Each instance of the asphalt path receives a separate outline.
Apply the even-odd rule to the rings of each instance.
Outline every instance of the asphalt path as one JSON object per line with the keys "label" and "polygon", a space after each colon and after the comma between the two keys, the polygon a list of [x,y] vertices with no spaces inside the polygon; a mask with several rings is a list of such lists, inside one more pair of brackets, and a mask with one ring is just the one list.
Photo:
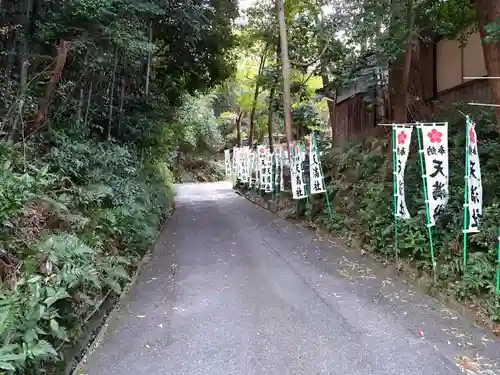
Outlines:
{"label": "asphalt path", "polygon": [[433,299],[422,294],[402,280],[386,276],[382,267],[328,238],[319,236],[298,225],[284,220],[258,207],[232,191],[228,183],[186,184],[177,187],[177,210],[165,227],[150,259],[118,312],[110,321],[103,339],[76,374],[101,375],[254,375],[319,374],[348,375],[391,374],[454,375],[466,370],[471,374],[499,374],[494,361],[500,357],[497,340]]}

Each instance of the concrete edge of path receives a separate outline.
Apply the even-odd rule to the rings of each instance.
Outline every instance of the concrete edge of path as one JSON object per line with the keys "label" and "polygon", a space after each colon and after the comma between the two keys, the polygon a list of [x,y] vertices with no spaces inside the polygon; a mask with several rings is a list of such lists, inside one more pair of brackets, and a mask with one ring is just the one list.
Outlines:
{"label": "concrete edge of path", "polygon": [[[477,328],[487,329],[488,331],[496,336],[494,332],[495,330],[490,321],[486,321],[482,319],[479,313],[473,310],[457,301],[448,299],[442,292],[430,293],[426,288],[421,286],[418,281],[412,278],[403,270],[398,272],[396,265],[392,267],[388,266],[384,268],[390,268],[390,276],[399,278],[415,287],[422,293],[436,300],[447,307],[456,311],[471,324]],[[244,198],[249,202],[261,209],[279,217],[284,220],[294,224],[301,228],[315,232],[314,230],[303,225],[302,221],[280,215],[278,212],[259,204],[259,202],[252,200],[250,197],[233,187],[233,191],[238,195]],[[321,235],[325,235],[329,236],[336,241],[337,245],[342,247],[349,251],[354,249],[341,241],[343,240],[334,236],[328,231],[322,230]],[[372,254],[368,253],[371,262],[373,262],[379,266],[384,267],[381,263],[380,258],[378,258]]]}
{"label": "concrete edge of path", "polygon": [[128,296],[143,268],[148,262],[159,238],[163,232],[165,227],[171,218],[176,208],[175,202],[171,208],[160,229],[155,239],[139,263],[136,270],[129,283],[124,289],[114,306],[108,315],[103,321],[100,327],[92,340],[88,344],[87,348],[81,358],[75,366],[73,370],[67,375],[79,375],[83,365],[91,354],[98,348],[107,331],[109,324],[116,316],[123,302]]}

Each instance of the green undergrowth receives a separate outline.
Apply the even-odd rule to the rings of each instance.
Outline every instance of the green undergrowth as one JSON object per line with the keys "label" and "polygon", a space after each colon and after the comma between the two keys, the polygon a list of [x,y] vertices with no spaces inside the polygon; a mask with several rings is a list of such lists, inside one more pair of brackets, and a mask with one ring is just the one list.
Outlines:
{"label": "green undergrowth", "polygon": [[[500,322],[500,300],[495,294],[495,284],[497,241],[497,234],[500,227],[500,188],[500,139],[488,114],[479,114],[473,117],[477,124],[483,186],[483,221],[480,233],[469,235],[468,246],[468,265],[464,271],[462,262],[463,196],[465,148],[464,120],[449,124],[449,133],[450,198],[447,209],[433,230],[437,267],[435,288],[450,293],[458,300],[479,306],[493,322]],[[361,142],[352,142],[341,148],[331,148],[326,140],[319,141],[320,147],[324,153],[322,160],[330,198],[334,211],[330,222],[322,197],[317,197],[308,203],[304,200],[299,203],[294,215],[316,226],[321,226],[344,238],[356,238],[357,244],[377,255],[394,260],[393,233],[392,168],[390,134],[383,137],[365,139]],[[406,199],[412,218],[406,221],[399,221],[399,258],[416,268],[418,273],[430,275],[432,271],[427,230],[425,223],[425,209],[420,168],[416,151],[416,135],[414,132],[412,148],[406,171]]]}
{"label": "green undergrowth", "polygon": [[[495,285],[497,234],[500,227],[500,168],[500,140],[488,115],[484,114],[476,116],[483,187],[483,219],[481,233],[469,235],[467,268],[463,268],[462,244],[465,155],[465,123],[464,119],[449,125],[450,199],[446,211],[433,229],[433,236],[437,265],[436,277],[438,289],[451,289],[457,299],[464,301],[473,301],[487,311],[493,321],[500,321],[500,301],[495,294]],[[390,145],[390,134],[385,137],[368,139],[361,143],[352,143],[344,148],[326,151],[323,161],[329,182],[329,189],[336,213],[340,220],[335,220],[333,225],[356,235],[364,247],[394,260],[395,252],[393,244],[394,234],[392,191],[392,165]],[[415,133],[406,172],[406,197],[412,219],[398,221],[398,255],[420,270],[430,274],[432,270],[425,216],[425,207]],[[321,220],[328,223],[323,213]]]}
{"label": "green undergrowth", "polygon": [[177,183],[213,182],[222,181],[225,179],[225,173],[220,162],[208,160],[201,158],[195,158],[181,164],[173,170],[174,178]]}
{"label": "green undergrowth", "polygon": [[72,359],[62,357],[65,350],[77,344],[88,322],[106,296],[120,294],[130,279],[139,261],[156,238],[160,227],[173,203],[172,181],[173,176],[166,164],[143,161],[135,150],[109,142],[104,143],[91,140],[76,140],[60,133],[53,133],[42,141],[23,144],[0,143],[0,340],[0,374],[30,374],[49,373],[60,374],[65,362]]}

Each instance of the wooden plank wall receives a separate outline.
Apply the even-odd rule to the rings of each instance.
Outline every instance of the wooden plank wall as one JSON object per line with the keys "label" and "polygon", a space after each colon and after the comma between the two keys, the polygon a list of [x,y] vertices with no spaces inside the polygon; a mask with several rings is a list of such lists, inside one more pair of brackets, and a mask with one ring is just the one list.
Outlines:
{"label": "wooden plank wall", "polygon": [[356,139],[366,133],[371,131],[375,126],[375,114],[374,107],[370,108],[368,104],[363,101],[363,94],[358,94],[337,104],[336,113],[336,133],[333,139],[351,140]]}
{"label": "wooden plank wall", "polygon": [[[441,92],[436,92],[435,46],[430,43],[417,46],[412,61],[410,84],[413,94],[424,103],[411,103],[411,107],[416,107],[415,115],[421,118],[435,119],[445,116],[448,121],[456,120],[453,116],[453,103],[472,101],[486,103],[492,102],[487,80],[476,80],[463,83]],[[337,126],[334,138],[338,140],[352,140],[362,138],[373,134],[376,126],[375,111],[363,102],[363,94],[356,94],[336,104],[336,114]],[[459,119],[459,111],[455,111]]]}

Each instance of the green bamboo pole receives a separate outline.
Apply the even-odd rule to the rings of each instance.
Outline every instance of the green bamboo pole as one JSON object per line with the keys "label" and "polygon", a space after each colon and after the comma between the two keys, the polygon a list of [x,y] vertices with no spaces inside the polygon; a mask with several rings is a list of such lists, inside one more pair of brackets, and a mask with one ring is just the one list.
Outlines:
{"label": "green bamboo pole", "polygon": [[278,177],[278,163],[276,157],[276,152],[274,152],[271,159],[272,171],[272,181],[273,191],[272,198],[272,202],[276,203],[276,198],[277,194],[279,194],[277,190],[276,181]]}
{"label": "green bamboo pole", "polygon": [[248,173],[248,180],[246,184],[247,186],[247,190],[251,190],[252,171],[252,165],[251,167],[252,159],[248,154],[247,156],[246,154],[246,161]]}
{"label": "green bamboo pole", "polygon": [[496,294],[498,295],[500,292],[500,231],[498,232],[497,245],[497,263],[496,282]]}
{"label": "green bamboo pole", "polygon": [[259,190],[260,186],[260,170],[259,155],[256,151],[253,162],[253,167],[255,171],[255,183],[252,190],[254,198],[256,198],[258,190]]}
{"label": "green bamboo pole", "polygon": [[[291,166],[289,167],[293,168],[295,167],[294,163],[295,159],[297,156],[297,149],[300,158],[300,150],[298,145],[293,145],[292,148],[292,157],[290,158],[291,162]],[[296,215],[298,219],[298,217],[300,204],[300,200],[296,200]],[[292,186],[292,198],[293,196],[293,184]],[[291,174],[290,172],[291,178],[293,178],[292,172]]]}
{"label": "green bamboo pole", "polygon": [[464,187],[464,194],[463,217],[463,273],[467,272],[466,271],[467,259],[467,241],[468,235],[467,233],[469,206],[468,205],[468,186],[469,172],[469,155],[468,150],[470,145],[469,142],[469,137],[470,121],[469,116],[466,116],[466,136],[465,159]]}
{"label": "green bamboo pole", "polygon": [[[305,183],[303,184],[304,188],[304,191],[306,195],[306,204],[308,207],[310,200],[310,196],[309,191],[307,187],[307,183]],[[299,158],[303,157],[302,156],[302,151],[304,150],[305,152],[305,146],[304,149],[303,149],[301,144],[298,145],[299,151]],[[306,177],[304,173],[302,173],[302,181],[305,182],[305,177]],[[309,159],[309,169],[311,163]],[[303,163],[301,160],[301,166],[303,167]],[[301,169],[303,170],[303,168]]]}
{"label": "green bamboo pole", "polygon": [[394,225],[394,249],[396,262],[396,266],[398,264],[399,252],[398,234],[397,205],[397,184],[396,177],[397,173],[396,169],[397,167],[396,152],[396,129],[394,124],[392,127],[392,152],[393,186],[393,205],[394,213],[393,211]]}
{"label": "green bamboo pole", "polygon": [[275,195],[276,200],[275,203],[279,205],[280,191],[280,178],[281,176],[280,171],[280,167],[282,162],[281,157],[281,153],[278,153],[279,158],[275,155],[274,160],[275,158],[275,169],[276,167],[275,174],[275,185],[276,197]]}
{"label": "green bamboo pole", "polygon": [[[328,190],[324,181],[324,177],[323,173],[322,168],[321,168],[320,172],[323,180],[323,184],[326,190],[324,194],[324,196],[328,211],[330,221],[333,221],[333,216],[332,209],[329,197]],[[313,134],[313,144],[314,150],[316,157],[319,162],[320,166],[322,167],[321,163],[320,160],[320,156],[318,151],[316,137],[314,131]]]}
{"label": "green bamboo pole", "polygon": [[[300,161],[302,169],[302,179],[304,190],[305,195],[306,193],[306,207],[309,206],[310,201],[310,197],[309,190],[306,182],[305,184],[305,175],[303,170],[303,166],[304,166],[302,161]],[[300,159],[302,156],[302,151],[305,150],[305,148],[303,149],[302,145],[299,142],[298,146],[299,154],[299,160],[302,160]],[[309,214],[309,220],[311,217],[310,212]],[[310,165],[310,160],[309,163]]]}
{"label": "green bamboo pole", "polygon": [[434,250],[432,235],[432,228],[430,222],[430,218],[429,203],[427,197],[426,174],[424,163],[423,155],[422,155],[424,151],[422,147],[421,133],[422,129],[419,129],[417,125],[417,136],[419,151],[419,157],[421,169],[421,174],[423,186],[423,191],[425,200],[427,228],[428,232],[430,253],[431,257],[433,271],[434,283],[436,280],[436,264]]}

